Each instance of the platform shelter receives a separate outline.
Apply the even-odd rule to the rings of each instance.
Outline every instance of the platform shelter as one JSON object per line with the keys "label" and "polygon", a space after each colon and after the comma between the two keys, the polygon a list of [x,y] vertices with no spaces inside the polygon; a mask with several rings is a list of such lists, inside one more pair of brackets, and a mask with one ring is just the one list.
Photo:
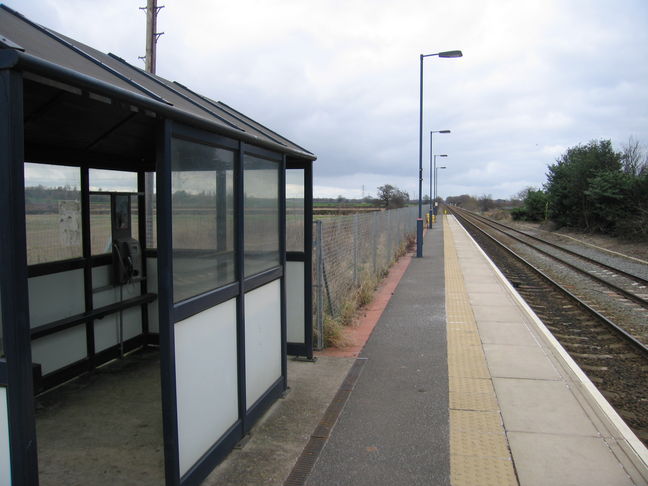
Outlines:
{"label": "platform shelter", "polygon": [[167,485],[198,484],[285,390],[287,353],[312,357],[311,276],[312,153],[225,104],[202,95],[181,84],[148,73],[111,54],[105,54],[33,22],[5,6],[0,6],[0,461],[0,484],[38,485],[39,463],[34,397],[116,359],[124,359],[141,349],[159,349],[160,386],[164,477]]}

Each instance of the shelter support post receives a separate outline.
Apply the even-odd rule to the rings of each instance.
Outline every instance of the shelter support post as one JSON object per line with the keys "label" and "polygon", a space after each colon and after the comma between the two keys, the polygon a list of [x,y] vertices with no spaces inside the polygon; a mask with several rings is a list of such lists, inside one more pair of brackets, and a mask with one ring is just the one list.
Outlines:
{"label": "shelter support post", "polygon": [[5,372],[6,382],[7,411],[11,465],[11,484],[38,485],[38,471],[33,394],[27,277],[24,189],[24,172],[23,95],[22,75],[10,70],[0,70],[0,289],[3,345],[5,356],[0,362]]}

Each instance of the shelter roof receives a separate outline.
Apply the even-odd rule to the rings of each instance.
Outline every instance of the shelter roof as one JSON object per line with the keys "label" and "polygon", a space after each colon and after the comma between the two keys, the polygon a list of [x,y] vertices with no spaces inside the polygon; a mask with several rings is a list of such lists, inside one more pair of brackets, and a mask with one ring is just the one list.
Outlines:
{"label": "shelter roof", "polygon": [[[129,99],[136,105],[144,103],[146,109],[170,118],[194,121],[218,133],[242,139],[251,143],[256,143],[304,159],[314,160],[315,156],[307,150],[222,102],[213,100],[181,84],[147,72],[130,64],[114,54],[106,54],[36,23],[6,6],[0,3],[0,54],[11,50],[16,54],[14,64],[23,65],[26,72],[43,60],[41,68],[49,73],[58,70],[69,79],[77,77],[87,85],[95,83],[105,91],[113,88],[122,98]],[[1,64],[7,65],[6,58]]]}

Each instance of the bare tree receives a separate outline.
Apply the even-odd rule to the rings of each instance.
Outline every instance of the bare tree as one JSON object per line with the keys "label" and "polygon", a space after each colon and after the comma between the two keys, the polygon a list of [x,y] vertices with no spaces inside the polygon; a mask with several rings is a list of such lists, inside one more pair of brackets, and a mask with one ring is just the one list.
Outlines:
{"label": "bare tree", "polygon": [[385,208],[391,209],[403,207],[409,202],[409,194],[396,187],[389,184],[384,184],[386,185],[378,187],[378,199],[385,204]]}
{"label": "bare tree", "polygon": [[630,136],[627,144],[623,145],[622,161],[622,169],[624,173],[637,176],[642,174],[648,171],[648,151],[644,145],[643,145],[632,136]]}

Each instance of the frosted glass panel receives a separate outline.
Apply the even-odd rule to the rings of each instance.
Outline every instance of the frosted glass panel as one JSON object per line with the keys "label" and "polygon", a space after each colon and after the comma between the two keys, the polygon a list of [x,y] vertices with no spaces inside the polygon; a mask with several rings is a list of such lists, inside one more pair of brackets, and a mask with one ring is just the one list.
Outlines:
{"label": "frosted glass panel", "polygon": [[33,327],[84,312],[83,270],[79,269],[50,275],[28,278],[29,295],[30,326]]}
{"label": "frosted glass panel", "polygon": [[43,374],[49,373],[87,357],[85,325],[80,325],[36,340],[32,342],[32,362],[41,364]]}
{"label": "frosted glass panel", "polygon": [[7,410],[6,389],[0,386],[0,485],[11,485],[10,472],[10,461],[9,442],[8,419]]}
{"label": "frosted glass panel", "polygon": [[245,294],[245,334],[247,405],[248,409],[258,400],[281,375],[281,328],[280,311],[281,307],[280,284],[279,279]]}
{"label": "frosted glass panel", "polygon": [[286,280],[287,320],[287,341],[291,343],[305,343],[304,323],[305,319],[305,305],[304,298],[305,294],[304,283],[304,262],[286,262]]}
{"label": "frosted glass panel", "polygon": [[180,471],[183,475],[238,419],[237,366],[236,343],[236,309],[235,298],[175,324],[176,384],[177,396],[180,463]]}
{"label": "frosted glass panel", "polygon": [[[102,319],[94,321],[95,345],[95,350],[98,352],[115,345],[119,343],[120,326],[119,319],[119,313],[115,313],[107,316]],[[142,323],[141,311],[139,307],[134,307],[122,311],[122,340],[126,341],[137,336],[142,334],[141,321]]]}

